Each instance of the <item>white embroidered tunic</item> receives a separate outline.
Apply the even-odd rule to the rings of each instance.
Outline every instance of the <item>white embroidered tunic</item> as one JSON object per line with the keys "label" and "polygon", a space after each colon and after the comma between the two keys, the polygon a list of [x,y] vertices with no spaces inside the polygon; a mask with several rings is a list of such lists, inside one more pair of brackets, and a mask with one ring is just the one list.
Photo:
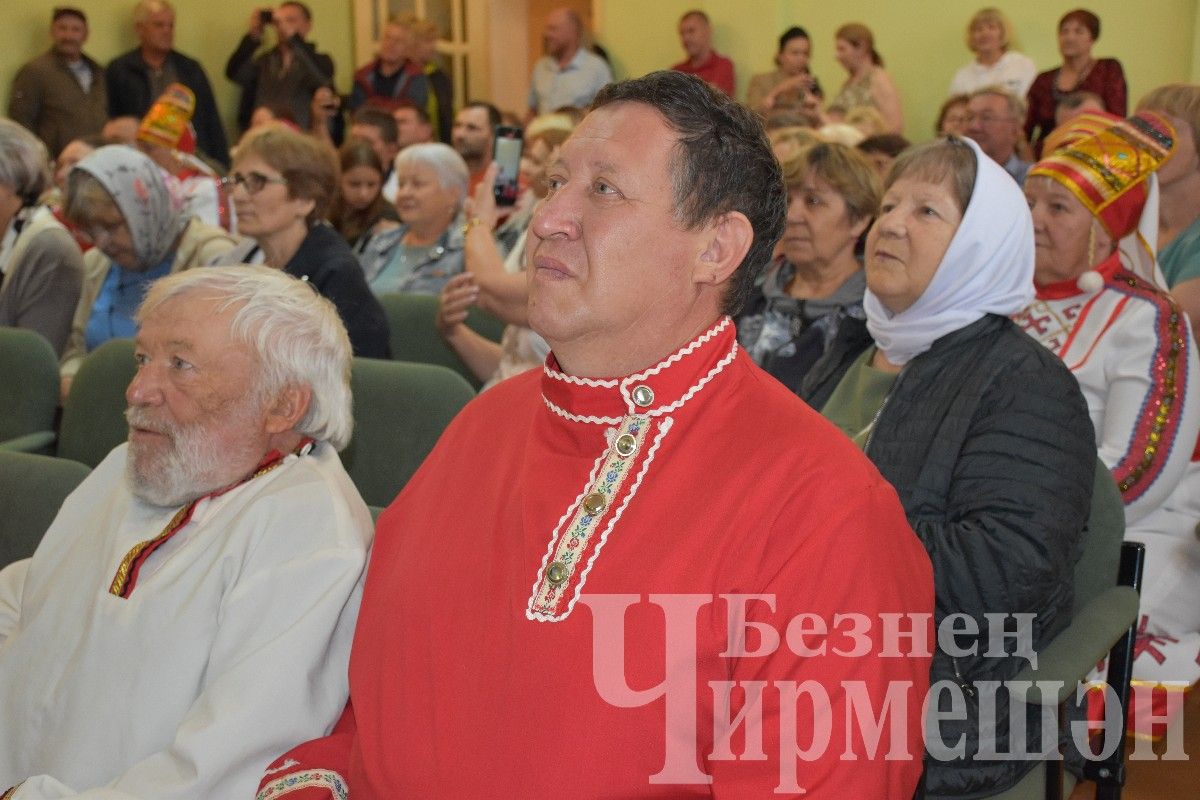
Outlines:
{"label": "white embroidered tunic", "polygon": [[221,495],[199,501],[189,522],[145,560],[124,597],[112,592],[120,565],[135,546],[159,536],[179,510],[151,507],[130,495],[125,482],[126,445],[116,448],[68,499],[32,558],[9,565],[0,576],[0,792],[17,783],[16,800],[75,797],[156,800],[253,797],[264,764],[297,742],[327,732],[347,701],[347,659],[361,591],[361,579],[372,531],[370,515],[330,445],[318,443],[309,455],[288,455],[274,468]]}
{"label": "white embroidered tunic", "polygon": [[1097,268],[1106,281],[1098,292],[1080,292],[1073,282],[1039,287],[1037,300],[1014,318],[1023,329],[1059,356],[1076,377],[1085,396],[1096,433],[1099,457],[1112,471],[1126,506],[1127,538],[1136,539],[1142,522],[1168,500],[1187,470],[1200,430],[1200,397],[1196,397],[1197,358],[1185,315],[1168,295],[1121,267],[1117,253]]}

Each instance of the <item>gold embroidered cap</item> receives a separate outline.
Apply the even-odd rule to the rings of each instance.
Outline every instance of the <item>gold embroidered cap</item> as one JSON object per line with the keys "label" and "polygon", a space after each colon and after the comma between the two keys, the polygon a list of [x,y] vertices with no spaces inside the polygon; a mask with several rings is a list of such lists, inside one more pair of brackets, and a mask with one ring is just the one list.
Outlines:
{"label": "gold embroidered cap", "polygon": [[1131,118],[1107,121],[1099,115],[1082,115],[1063,126],[1070,129],[1055,137],[1060,147],[1033,166],[1027,177],[1049,177],[1069,189],[1102,224],[1115,240],[1120,240],[1137,228],[1148,195],[1147,180],[1173,153],[1176,134],[1169,121],[1152,112],[1140,112]]}
{"label": "gold embroidered cap", "polygon": [[139,141],[165,146],[171,149],[191,153],[195,152],[195,137],[190,125],[195,109],[195,96],[191,89],[181,83],[172,83],[154,103],[141,121],[137,135]]}

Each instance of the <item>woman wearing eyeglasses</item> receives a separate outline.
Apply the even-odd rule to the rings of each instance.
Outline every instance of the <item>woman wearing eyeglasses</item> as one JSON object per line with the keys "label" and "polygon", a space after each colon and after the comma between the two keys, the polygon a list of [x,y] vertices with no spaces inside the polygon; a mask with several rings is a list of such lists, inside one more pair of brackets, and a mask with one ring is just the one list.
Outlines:
{"label": "woman wearing eyeglasses", "polygon": [[184,215],[169,193],[163,174],[149,157],[130,147],[115,145],[99,148],[77,163],[69,175],[64,213],[81,237],[95,246],[84,255],[84,280],[69,339],[61,361],[62,387],[64,397],[84,355],[109,339],[131,337],[136,333],[135,313],[149,284],[158,278],[183,269],[204,265],[232,249],[236,242],[227,232]]}
{"label": "woman wearing eyeglasses", "polygon": [[248,132],[235,148],[233,169],[225,181],[236,211],[239,234],[250,238],[220,259],[221,264],[264,263],[312,284],[317,291],[335,304],[348,333],[355,356],[389,358],[389,332],[385,313],[367,285],[363,272],[348,243],[324,220],[338,183],[339,168],[334,151],[310,137],[279,126],[267,126]]}

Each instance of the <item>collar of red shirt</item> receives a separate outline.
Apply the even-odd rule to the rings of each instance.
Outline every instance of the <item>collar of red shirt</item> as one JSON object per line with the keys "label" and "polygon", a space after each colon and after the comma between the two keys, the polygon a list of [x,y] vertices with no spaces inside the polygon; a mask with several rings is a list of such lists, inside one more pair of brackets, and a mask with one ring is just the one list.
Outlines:
{"label": "collar of red shirt", "polygon": [[679,409],[719,375],[733,360],[737,352],[736,331],[731,318],[723,317],[708,330],[659,363],[645,370],[622,378],[604,379],[579,378],[562,373],[552,353],[546,360],[541,383],[544,401],[552,412],[575,422],[611,425],[619,423],[625,416],[637,414],[653,417],[671,413]]}

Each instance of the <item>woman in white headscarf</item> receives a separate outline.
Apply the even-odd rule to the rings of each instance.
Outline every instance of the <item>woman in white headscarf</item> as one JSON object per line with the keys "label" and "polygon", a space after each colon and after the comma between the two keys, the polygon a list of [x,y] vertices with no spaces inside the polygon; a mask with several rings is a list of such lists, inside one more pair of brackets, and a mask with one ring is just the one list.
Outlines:
{"label": "woman in white headscarf", "polygon": [[[1096,457],[1086,403],[1070,372],[1008,319],[1032,299],[1034,253],[1030,213],[1018,185],[970,140],[946,137],[905,152],[888,175],[879,215],[867,237],[865,310],[873,343],[855,353],[831,350],[811,369],[800,394],[855,440],[896,489],[913,528],[924,543],[934,568],[938,623],[953,613],[971,617],[979,635],[958,637],[959,653],[935,652],[931,679],[950,689],[931,696],[932,708],[964,710],[936,722],[945,749],[964,736],[965,755],[926,759],[926,787],[931,795],[986,796],[1014,786],[1034,765],[1033,761],[976,759],[982,735],[996,738],[983,744],[1007,753],[1010,729],[1023,725],[1030,752],[1037,752],[1040,739],[1037,716],[1009,720],[1007,690],[998,691],[996,726],[980,731],[980,682],[1010,680],[1026,663],[1007,641],[1009,656],[985,655],[993,614],[1034,613],[1031,641],[1039,649],[1067,625],[1071,611],[1073,562],[1089,512]],[[928,737],[927,746],[936,756],[938,737]]]}
{"label": "woman in white headscarf", "polygon": [[222,229],[203,223],[182,211],[182,200],[171,196],[165,174],[149,157],[131,147],[118,145],[101,147],[77,163],[68,177],[64,214],[93,247],[84,257],[83,285],[61,367],[64,395],[85,354],[111,338],[131,337],[137,332],[133,316],[150,283],[158,278],[185,268],[203,265],[234,248],[235,240]]}

